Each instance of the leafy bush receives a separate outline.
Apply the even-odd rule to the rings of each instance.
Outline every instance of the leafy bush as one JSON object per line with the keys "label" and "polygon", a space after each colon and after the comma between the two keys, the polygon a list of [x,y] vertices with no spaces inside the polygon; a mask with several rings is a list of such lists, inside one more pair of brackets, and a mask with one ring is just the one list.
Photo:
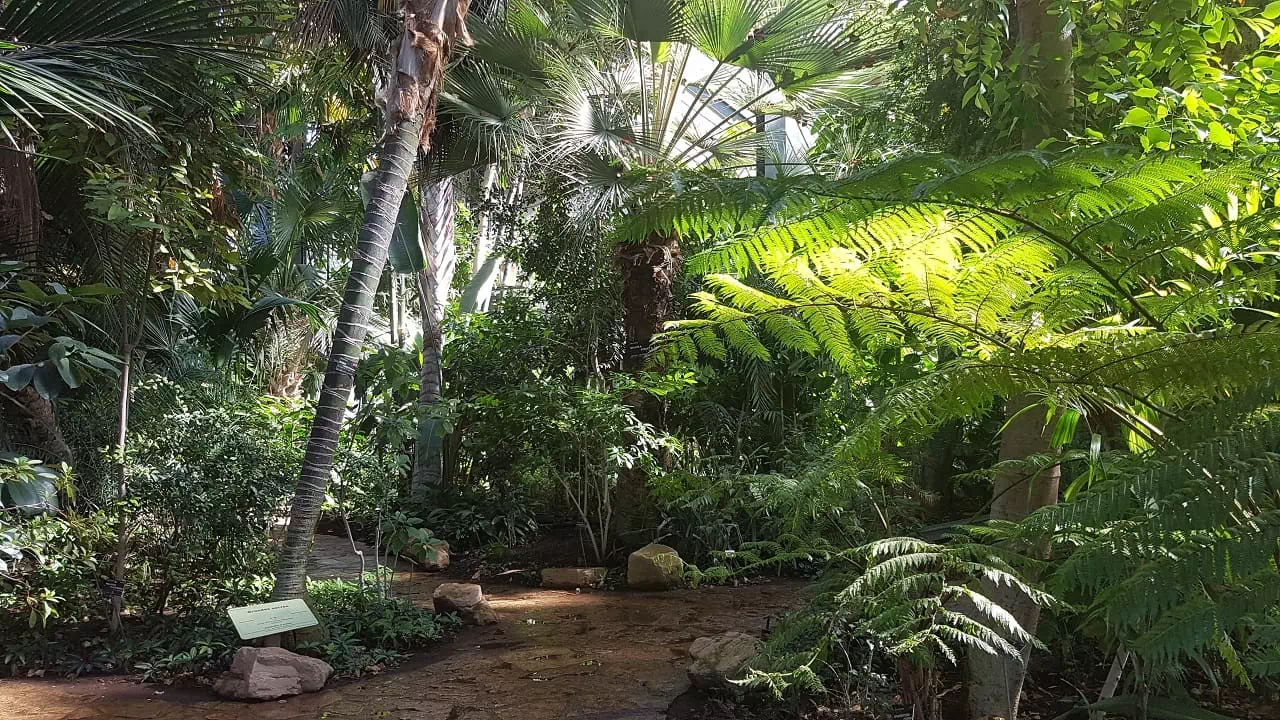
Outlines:
{"label": "leafy bush", "polygon": [[461,549],[475,549],[496,543],[509,546],[520,545],[532,540],[539,528],[532,499],[519,487],[508,490],[505,498],[496,491],[487,491],[481,488],[448,488],[433,495],[432,504],[439,504],[427,513],[426,523],[436,535],[447,539]]}
{"label": "leafy bush", "polygon": [[[883,453],[855,463],[829,455],[803,465],[793,474],[735,474],[712,463],[691,463],[699,472],[673,472],[652,478],[651,485],[663,515],[662,532],[670,534],[667,541],[693,562],[713,561],[721,564],[733,558],[724,551],[761,550],[776,563],[784,553],[781,548],[762,547],[758,544],[782,542],[792,548],[815,547],[851,547],[873,535],[918,522],[905,481],[903,463],[895,457]],[[736,568],[751,564],[738,557]]]}
{"label": "leafy bush", "polygon": [[314,581],[307,586],[312,607],[326,625],[329,635],[328,641],[301,646],[298,651],[320,657],[330,663],[339,675],[356,677],[384,666],[394,665],[405,657],[407,652],[440,640],[446,632],[460,626],[460,620],[453,614],[436,615],[401,598],[390,597],[344,580]]}
{"label": "leafy bush", "polygon": [[99,593],[99,580],[103,572],[100,559],[109,556],[114,548],[116,524],[104,511],[83,515],[71,512],[64,516],[44,515],[28,518],[0,514],[0,533],[5,539],[6,568],[0,575],[0,626],[6,634],[41,633],[48,625],[73,624],[100,616],[106,607]]}

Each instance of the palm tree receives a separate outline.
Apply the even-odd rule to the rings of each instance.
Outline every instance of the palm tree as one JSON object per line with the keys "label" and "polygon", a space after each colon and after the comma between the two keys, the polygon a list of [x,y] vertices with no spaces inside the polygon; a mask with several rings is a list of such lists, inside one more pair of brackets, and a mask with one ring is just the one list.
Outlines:
{"label": "palm tree", "polygon": [[308,550],[324,499],[352,385],[358,354],[367,332],[374,296],[387,259],[389,246],[419,148],[434,130],[438,98],[455,43],[470,43],[466,27],[466,4],[448,0],[401,0],[403,27],[390,52],[385,88],[382,95],[385,129],[369,186],[369,198],[330,350],[329,361],[315,413],[299,482],[293,499],[286,537],[279,562],[273,596],[277,600],[304,596]]}
{"label": "palm tree", "polygon": [[[801,117],[818,107],[851,106],[875,91],[878,62],[883,58],[895,29],[882,12],[812,0],[730,2],[723,0],[603,0],[573,4],[574,18],[592,52],[547,62],[545,70],[554,100],[549,111],[552,137],[550,154],[596,198],[590,210],[642,217],[653,198],[679,193],[689,170],[710,171],[732,176],[747,173],[787,173],[794,153],[785,117]],[[621,369],[635,376],[651,365],[651,342],[678,313],[681,304],[672,291],[681,271],[681,229],[653,217],[638,222],[645,231],[622,237],[615,261],[621,274],[625,341]],[[639,467],[623,471],[617,486],[618,534],[636,540],[650,519],[646,473]],[[628,402],[642,421],[661,426],[661,401],[643,390],[628,393]]]}
{"label": "palm tree", "polygon": [[[528,106],[543,137],[539,150],[529,152],[531,161],[565,175],[583,190],[582,216],[623,218],[644,213],[641,201],[678,192],[688,172],[699,169],[731,175],[757,171],[787,172],[778,130],[786,131],[785,116],[801,116],[820,106],[851,105],[875,91],[876,64],[885,54],[894,30],[881,11],[838,6],[823,0],[589,0],[559,4],[549,11],[532,0],[514,0],[501,21],[479,26],[473,51],[498,76],[518,85],[525,100],[505,102],[504,107]],[[680,274],[680,231],[649,219],[644,232],[622,238],[615,259],[623,281],[625,344],[622,367],[635,376],[649,365],[651,341],[679,311],[672,287]],[[645,527],[648,502],[647,477],[641,469],[626,470],[618,484],[619,532],[637,534]],[[627,398],[642,421],[661,424],[661,402],[646,392],[632,392]]]}

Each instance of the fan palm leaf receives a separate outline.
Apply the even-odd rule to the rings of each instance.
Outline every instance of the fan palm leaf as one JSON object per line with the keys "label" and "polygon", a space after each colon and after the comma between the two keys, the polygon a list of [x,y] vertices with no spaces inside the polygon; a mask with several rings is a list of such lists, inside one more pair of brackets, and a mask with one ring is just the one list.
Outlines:
{"label": "fan palm leaf", "polygon": [[14,128],[34,131],[37,120],[49,114],[68,115],[86,124],[119,126],[146,133],[151,132],[148,123],[132,109],[135,102],[151,98],[159,86],[189,94],[189,76],[184,77],[183,67],[196,62],[211,62],[238,72],[252,72],[265,52],[251,41],[261,31],[255,21],[266,8],[257,0],[109,0],[95,4],[90,13],[78,0],[13,0],[0,8],[0,32],[7,38],[0,46],[0,129],[10,138]]}

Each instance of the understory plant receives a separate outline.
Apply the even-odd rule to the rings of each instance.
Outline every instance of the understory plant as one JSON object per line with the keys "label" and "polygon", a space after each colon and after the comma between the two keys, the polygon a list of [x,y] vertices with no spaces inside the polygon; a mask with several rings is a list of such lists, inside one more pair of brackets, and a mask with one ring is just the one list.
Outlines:
{"label": "understory plant", "polygon": [[412,651],[442,639],[446,633],[460,626],[458,616],[451,614],[437,614],[417,606],[407,599],[394,597],[375,591],[376,578],[371,578],[363,587],[345,580],[313,581],[308,586],[309,602],[323,622],[328,635],[328,639],[299,647],[299,651],[320,657],[334,667],[337,674],[344,677],[358,677],[399,663]]}
{"label": "understory plant", "polygon": [[807,610],[789,619],[745,681],[746,686],[764,689],[780,698],[790,692],[823,693],[830,690],[829,682],[847,682],[847,674],[868,671],[878,663],[881,670],[891,667],[898,674],[899,692],[919,720],[940,720],[940,672],[957,664],[965,651],[1017,655],[1024,646],[1044,647],[1011,614],[975,588],[978,580],[1016,587],[1043,606],[1055,604],[1052,596],[1019,580],[1020,572],[990,547],[970,541],[940,545],[909,537],[894,537],[830,554],[830,568],[817,584],[819,599]]}

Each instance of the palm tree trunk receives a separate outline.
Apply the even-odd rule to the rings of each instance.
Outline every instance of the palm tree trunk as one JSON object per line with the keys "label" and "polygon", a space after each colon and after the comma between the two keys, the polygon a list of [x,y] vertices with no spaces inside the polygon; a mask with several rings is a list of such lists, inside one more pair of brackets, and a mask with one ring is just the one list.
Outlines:
{"label": "palm tree trunk", "polygon": [[[16,147],[7,144],[7,140],[0,138],[0,257],[18,260],[33,268],[40,261],[38,252],[42,229],[40,201],[33,159],[35,150],[34,143],[20,139]],[[0,387],[0,430],[12,445],[33,458],[58,462],[72,462],[72,454],[61,432],[53,403],[29,386],[15,392]]]}
{"label": "palm tree trunk", "polygon": [[417,275],[419,300],[423,331],[422,363],[420,377],[420,411],[424,414],[420,423],[415,452],[415,466],[410,495],[415,504],[423,503],[429,490],[440,485],[443,479],[443,437],[440,420],[428,416],[441,398],[443,379],[442,353],[444,341],[443,320],[456,264],[455,225],[456,208],[452,178],[443,178],[423,188],[419,225],[422,235],[426,265]]}
{"label": "palm tree trunk", "polygon": [[[645,369],[653,337],[664,330],[665,323],[676,318],[677,306],[674,295],[674,285],[681,259],[677,237],[673,234],[653,233],[641,243],[620,247],[616,258],[623,279],[623,318],[625,337],[622,370],[635,376]],[[640,539],[637,535],[652,525],[653,509],[649,494],[647,473],[639,466],[622,470],[619,476],[613,504],[617,511],[616,532],[618,537],[633,544]],[[624,399],[641,421],[656,426],[662,426],[662,403],[658,398],[644,391],[631,391]]]}
{"label": "palm tree trunk", "polygon": [[[997,656],[975,650],[968,653],[968,694],[970,717],[976,720],[988,717],[1000,717],[1015,720],[1032,647],[1026,646],[1019,657]],[[1019,521],[1036,509],[1057,502],[1061,467],[1055,465],[1032,477],[1019,470],[1002,470],[993,480],[992,519]],[[1026,396],[1010,399],[1006,409],[1007,426],[1001,437],[999,461],[1024,459],[1032,455],[1050,452],[1051,425],[1046,425],[1044,413],[1035,408],[1024,411],[1035,402]],[[1040,609],[1031,598],[1016,588],[983,581],[981,593],[1008,611],[1028,633],[1035,634]]]}
{"label": "palm tree trunk", "polygon": [[493,244],[491,234],[493,210],[491,204],[497,179],[497,164],[491,164],[486,169],[482,191],[483,207],[477,218],[476,229],[475,251],[472,265],[473,275],[463,293],[460,303],[460,309],[463,314],[487,312],[497,274],[500,257],[493,254]]}
{"label": "palm tree trunk", "polygon": [[392,59],[385,110],[387,126],[370,190],[370,196],[342,303],[300,477],[291,506],[290,519],[277,570],[273,598],[277,600],[299,598],[305,594],[306,564],[309,548],[322,505],[350,395],[357,358],[368,331],[368,321],[400,207],[422,137],[429,138],[435,123],[436,100],[454,39],[470,43],[465,26],[466,5],[445,0],[403,0],[405,26]]}

